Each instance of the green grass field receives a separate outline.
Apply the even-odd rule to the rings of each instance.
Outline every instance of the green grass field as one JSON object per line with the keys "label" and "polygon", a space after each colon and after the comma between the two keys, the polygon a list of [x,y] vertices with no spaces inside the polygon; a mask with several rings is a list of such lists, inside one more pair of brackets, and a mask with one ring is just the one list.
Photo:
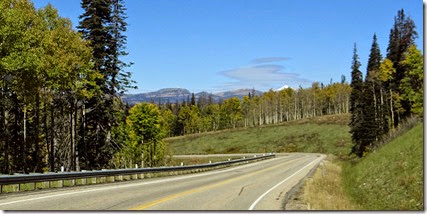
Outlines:
{"label": "green grass field", "polygon": [[347,127],[349,115],[332,115],[328,116],[318,117],[296,121],[289,122],[278,125],[255,128],[228,130],[165,139],[172,154],[217,154],[271,152],[311,152],[326,153],[338,155],[345,155],[349,153],[351,146],[351,142],[348,125]]}
{"label": "green grass field", "polygon": [[344,165],[344,169],[342,174],[345,188],[355,202],[361,205],[363,209],[372,210],[423,210],[423,125],[419,124],[406,133],[387,144],[375,152],[368,155],[357,163],[353,164],[348,163]]}

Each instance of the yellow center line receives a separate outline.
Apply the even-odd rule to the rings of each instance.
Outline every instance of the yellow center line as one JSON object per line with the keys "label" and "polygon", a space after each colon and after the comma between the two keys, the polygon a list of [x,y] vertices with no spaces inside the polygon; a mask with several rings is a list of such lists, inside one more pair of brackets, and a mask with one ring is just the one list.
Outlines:
{"label": "yellow center line", "polygon": [[188,195],[194,193],[202,191],[211,189],[215,187],[230,183],[239,180],[258,174],[263,173],[267,171],[272,170],[287,164],[294,162],[298,160],[303,157],[299,157],[299,158],[284,162],[284,163],[267,168],[254,172],[237,177],[228,179],[223,181],[208,185],[192,189],[178,193],[167,196],[138,206],[130,209],[131,210],[143,210],[159,204],[168,201],[172,200],[176,198]]}

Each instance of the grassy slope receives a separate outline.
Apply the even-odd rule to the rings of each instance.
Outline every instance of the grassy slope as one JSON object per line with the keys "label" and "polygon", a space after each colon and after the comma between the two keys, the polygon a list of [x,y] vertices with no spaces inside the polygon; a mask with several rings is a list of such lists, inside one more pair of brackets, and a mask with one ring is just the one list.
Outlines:
{"label": "grassy slope", "polygon": [[347,191],[353,199],[365,209],[370,210],[419,210],[423,209],[423,125],[419,124],[408,132],[384,146],[376,152],[368,155],[358,163],[352,165],[348,164],[344,166],[343,177],[344,184]]}
{"label": "grassy slope", "polygon": [[348,125],[348,115],[333,115],[290,122],[279,125],[244,129],[232,130],[192,135],[166,139],[172,154],[203,154],[226,153],[276,152],[315,152],[337,154],[348,154],[351,142]]}

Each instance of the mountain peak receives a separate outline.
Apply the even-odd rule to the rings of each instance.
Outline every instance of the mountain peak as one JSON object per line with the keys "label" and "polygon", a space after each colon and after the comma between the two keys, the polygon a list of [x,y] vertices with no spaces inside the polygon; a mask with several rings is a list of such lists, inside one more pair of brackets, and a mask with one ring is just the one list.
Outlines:
{"label": "mountain peak", "polygon": [[287,85],[283,85],[283,86],[275,90],[275,91],[279,91],[289,88],[289,86]]}
{"label": "mountain peak", "polygon": [[[159,90],[151,92],[146,93],[132,94],[126,94],[122,96],[123,101],[132,105],[141,102],[168,103],[167,102],[173,103],[186,101],[191,96],[191,92],[189,90],[182,88],[164,88]],[[239,89],[235,90],[216,93],[210,93],[203,91],[195,94],[196,99],[199,99],[201,97],[212,97],[215,102],[217,102],[223,99],[229,99],[227,98],[237,97],[241,99],[245,96],[247,96],[250,92],[252,95],[253,89]],[[255,90],[255,95],[259,96],[263,93]]]}

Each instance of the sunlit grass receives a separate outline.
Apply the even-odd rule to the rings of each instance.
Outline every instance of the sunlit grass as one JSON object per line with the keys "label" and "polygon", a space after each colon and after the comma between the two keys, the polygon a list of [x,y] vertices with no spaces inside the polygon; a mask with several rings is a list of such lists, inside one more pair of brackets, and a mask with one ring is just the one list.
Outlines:
{"label": "sunlit grass", "polygon": [[343,179],[345,187],[348,192],[357,203],[367,210],[423,210],[423,125],[419,124],[408,132],[387,144],[375,152],[370,154],[357,163],[345,165],[343,173]]}
{"label": "sunlit grass", "polygon": [[235,153],[292,152],[303,152],[328,153],[338,155],[345,155],[350,152],[351,142],[348,125],[348,115],[341,115],[339,116],[333,116],[319,117],[286,123],[279,125],[253,128],[230,130],[172,138],[166,140],[169,144],[169,149],[172,154],[218,154],[222,153],[226,154]]}

